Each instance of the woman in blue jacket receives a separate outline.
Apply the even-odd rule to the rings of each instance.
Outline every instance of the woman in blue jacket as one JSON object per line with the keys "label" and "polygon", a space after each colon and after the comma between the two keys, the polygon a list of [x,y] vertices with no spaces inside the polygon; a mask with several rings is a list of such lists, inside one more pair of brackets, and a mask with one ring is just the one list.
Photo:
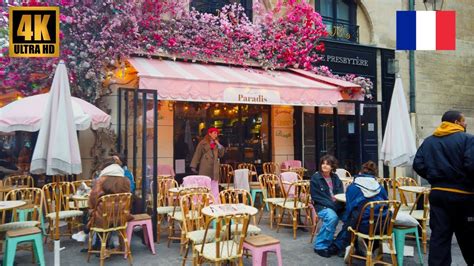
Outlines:
{"label": "woman in blue jacket", "polygon": [[330,257],[330,253],[328,249],[331,245],[334,239],[334,234],[341,214],[343,210],[343,205],[335,200],[334,195],[344,193],[343,185],[341,181],[335,173],[337,166],[337,161],[335,157],[330,155],[326,155],[321,158],[319,172],[316,172],[311,178],[310,188],[313,204],[320,220],[322,220],[322,225],[318,234],[313,244],[314,251],[319,255],[323,257]]}
{"label": "woman in blue jacket", "polygon": [[[376,179],[377,173],[377,165],[372,161],[368,161],[362,165],[360,173],[354,176],[354,180],[352,184],[348,186],[346,193],[346,209],[342,219],[344,224],[336,239],[333,244],[329,249],[330,254],[333,255],[337,254],[342,257],[344,254],[345,249],[350,243],[350,235],[347,229],[350,225],[354,228],[356,226],[361,209],[367,202],[384,200],[388,200],[387,193],[385,189],[380,185]],[[368,222],[370,215],[370,210],[366,209],[362,217],[361,223],[358,230],[367,234],[369,226]]]}

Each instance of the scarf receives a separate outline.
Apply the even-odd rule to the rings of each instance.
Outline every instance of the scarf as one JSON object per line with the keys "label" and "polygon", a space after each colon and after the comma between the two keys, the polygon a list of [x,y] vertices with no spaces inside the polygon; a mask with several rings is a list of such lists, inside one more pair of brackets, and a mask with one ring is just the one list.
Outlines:
{"label": "scarf", "polygon": [[104,176],[119,176],[124,177],[124,171],[120,165],[116,164],[112,164],[103,169],[100,173],[99,177]]}
{"label": "scarf", "polygon": [[438,128],[437,128],[433,134],[434,136],[439,137],[447,136],[448,135],[459,132],[465,132],[465,128],[460,125],[453,123],[445,121],[444,120]]}

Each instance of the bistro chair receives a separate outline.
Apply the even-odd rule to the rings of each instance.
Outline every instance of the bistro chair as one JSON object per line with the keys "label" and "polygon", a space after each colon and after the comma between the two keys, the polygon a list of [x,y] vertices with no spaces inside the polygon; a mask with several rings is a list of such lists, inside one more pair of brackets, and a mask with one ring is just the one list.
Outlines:
{"label": "bistro chair", "polygon": [[3,182],[4,187],[34,187],[34,180],[32,176],[28,175],[12,175],[14,176],[9,176],[4,179]]}
{"label": "bistro chair", "polygon": [[301,181],[305,175],[305,173],[307,170],[303,167],[290,167],[288,171],[290,172],[294,172],[297,173]]}
{"label": "bistro chair", "polygon": [[[249,214],[237,214],[233,215],[229,215],[214,217],[207,221],[205,228],[202,244],[196,244],[193,251],[196,253],[196,265],[200,265],[206,262],[214,263],[216,265],[222,265],[223,262],[238,263],[238,265],[243,265],[242,256],[243,258],[243,245],[247,234],[247,230],[249,222]],[[227,230],[222,230],[222,228],[229,228],[234,225],[238,228],[232,233]],[[204,240],[210,239],[212,235],[212,240],[208,242]]]}
{"label": "bistro chair", "polygon": [[384,187],[387,193],[388,198],[391,200],[398,200],[398,197],[396,192],[398,187],[397,188],[397,183],[395,179],[393,178],[377,178],[378,183],[383,187]]}
{"label": "bistro chair", "polygon": [[[293,228],[293,238],[296,239],[296,232],[298,227],[308,227],[314,230],[315,222],[313,219],[310,207],[310,190],[308,181],[296,181],[289,184],[286,194],[284,202],[276,202],[275,204],[279,209],[278,221],[277,228],[278,233],[280,226],[289,226]],[[302,210],[306,213],[306,222],[310,221],[311,224],[307,225],[298,225],[298,216]],[[282,222],[287,211],[290,215],[292,223],[287,224]],[[293,194],[289,193],[293,190]]]}
{"label": "bistro chair", "polygon": [[263,173],[266,174],[272,174],[277,175],[279,174],[280,166],[275,162],[265,162],[267,163],[263,163]]}
{"label": "bistro chair", "polygon": [[[227,190],[221,191],[219,195],[220,196],[221,204],[243,204],[254,207],[253,206],[253,200],[250,193],[246,190],[240,189],[229,189]],[[253,221],[253,225],[249,223],[248,231],[247,231],[249,235],[255,235],[260,234],[261,230],[260,228],[256,226],[256,220],[255,216],[252,217]],[[235,230],[235,226],[231,228],[232,231]]]}
{"label": "bistro chair", "polygon": [[[276,175],[272,174],[263,174],[259,176],[259,180],[262,191],[263,199],[266,207],[270,212],[270,228],[273,229],[273,222],[275,218],[276,202],[282,202],[286,199],[284,197],[280,197],[276,190],[282,187],[278,186],[280,178]],[[259,224],[263,215],[263,211],[264,205],[260,206],[260,216],[258,222]]]}
{"label": "bistro chair", "polygon": [[[430,210],[429,199],[430,190],[429,189],[425,189],[422,193],[417,193],[417,196],[415,200],[412,204],[410,211],[402,210],[401,213],[407,213],[420,222],[421,229],[422,233],[422,237],[423,249],[424,254],[426,254],[427,250],[427,229],[429,217]],[[421,210],[417,210],[418,202],[420,201],[423,200],[423,209]]]}
{"label": "bistro chair", "polygon": [[[129,265],[132,265],[132,257],[126,233],[127,223],[130,218],[131,193],[119,193],[117,194],[111,194],[100,197],[96,208],[101,206],[100,219],[95,220],[93,215],[92,217],[88,245],[88,253],[87,262],[89,262],[91,253],[100,253],[100,265],[103,266],[105,258],[113,254],[122,254],[128,258]],[[106,247],[107,240],[112,232],[116,232],[119,238],[123,240],[123,250],[113,249],[115,250],[107,250]],[[100,250],[96,250],[92,249],[92,241],[94,232],[100,240],[101,244]]]}
{"label": "bistro chair", "polygon": [[417,181],[413,178],[409,177],[397,177],[396,179],[398,191],[402,204],[400,208],[400,210],[410,210],[412,205],[415,200],[416,197],[414,193],[408,193],[403,191],[398,188],[401,186],[418,186],[418,185]]}
{"label": "bistro chair", "polygon": [[83,217],[83,212],[79,210],[71,210],[71,197],[75,192],[74,186],[69,182],[61,182],[57,183],[51,183],[44,185],[42,189],[44,197],[44,205],[46,216],[48,220],[48,231],[52,240],[53,237],[56,219],[56,195],[59,194],[59,219],[67,221],[68,227],[68,235],[72,235],[73,228],[78,227],[82,224],[78,221]]}
{"label": "bistro chair", "polygon": [[220,164],[220,176],[219,185],[225,189],[229,189],[229,188],[233,187],[233,183],[231,182],[233,175],[233,167],[229,164]]}
{"label": "bistro chair", "polygon": [[[242,163],[238,165],[238,169],[248,169],[249,171],[249,180],[250,192],[252,196],[253,200],[253,202],[255,202],[257,193],[262,193],[259,182],[258,181],[257,171],[255,165],[250,163]],[[263,195],[261,198],[261,203],[264,204],[263,199]],[[253,182],[254,178],[255,176],[255,182],[254,180]]]}
{"label": "bistro chair", "polygon": [[158,185],[157,189],[158,193],[157,204],[157,216],[158,214],[157,221],[157,241],[159,244],[161,237],[161,225],[164,219],[168,214],[173,212],[174,208],[173,203],[174,200],[172,195],[169,193],[169,189],[178,187],[177,181],[171,178],[163,178],[158,180]]}
{"label": "bistro chair", "polygon": [[192,248],[191,249],[193,253],[193,263],[196,258],[194,250],[195,245],[205,242],[213,241],[215,231],[212,230],[208,231],[207,237],[204,239],[205,231],[205,218],[202,213],[202,209],[215,202],[214,198],[211,193],[201,192],[190,193],[180,197],[180,204],[183,220],[183,230],[185,237],[184,241],[185,249],[182,265],[185,265],[191,243]]}
{"label": "bistro chair", "polygon": [[[183,216],[180,205],[180,198],[187,194],[194,193],[209,193],[210,189],[206,187],[190,187],[186,188],[182,188],[176,196],[171,197],[173,200],[173,208],[172,212],[168,213],[169,232],[168,235],[168,249],[172,240],[180,240],[180,253],[182,253],[184,249],[185,239],[185,233],[182,227],[183,225]],[[179,232],[179,236],[175,235]]]}
{"label": "bistro chair", "polygon": [[[394,247],[392,231],[395,219],[397,215],[400,205],[399,201],[388,200],[386,201],[374,201],[366,203],[361,209],[357,223],[355,227],[349,226],[348,229],[351,235],[351,241],[349,255],[349,265],[353,264],[351,259],[356,258],[361,259],[366,261],[366,265],[373,265],[377,263],[388,264],[382,260],[382,247],[379,248],[377,256],[373,259],[373,251],[375,242],[379,241],[381,246],[383,241],[387,241],[390,249],[391,259],[391,263],[396,266],[397,264]],[[366,256],[356,255],[355,252],[355,243],[358,238],[363,239],[359,243],[363,243],[367,251]],[[367,211],[369,211],[369,220],[364,222],[363,217]]]}

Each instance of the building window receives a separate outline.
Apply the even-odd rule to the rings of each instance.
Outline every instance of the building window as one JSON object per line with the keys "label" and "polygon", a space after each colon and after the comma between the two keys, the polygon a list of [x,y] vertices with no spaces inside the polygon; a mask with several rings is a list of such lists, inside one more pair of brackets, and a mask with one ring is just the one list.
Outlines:
{"label": "building window", "polygon": [[356,19],[357,13],[357,3],[353,0],[320,0],[316,2],[316,10],[320,13],[323,18],[323,21],[327,27],[327,29],[330,38],[340,40],[352,42],[358,42],[358,27]]}
{"label": "building window", "polygon": [[226,5],[230,4],[239,3],[240,3],[245,10],[245,12],[250,21],[252,21],[252,0],[191,0],[190,8],[194,8],[201,13],[208,13],[216,15],[218,10],[219,10]]}

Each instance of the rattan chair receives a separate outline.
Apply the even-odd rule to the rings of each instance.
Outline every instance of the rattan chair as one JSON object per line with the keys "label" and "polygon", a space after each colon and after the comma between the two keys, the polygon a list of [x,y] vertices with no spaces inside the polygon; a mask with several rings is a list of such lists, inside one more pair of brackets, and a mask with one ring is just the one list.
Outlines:
{"label": "rattan chair", "polygon": [[[373,258],[373,250],[375,241],[381,241],[379,242],[387,241],[390,249],[391,259],[393,265],[397,265],[392,234],[393,225],[400,206],[400,201],[386,200],[388,201],[374,201],[366,203],[361,209],[357,223],[355,227],[349,226],[348,229],[351,235],[351,240],[349,256],[349,265],[352,265],[352,258],[358,258],[366,261],[366,265],[373,265],[376,263],[388,264],[382,260],[382,247],[378,248],[379,252],[375,258]],[[355,245],[357,238],[361,238],[363,243],[367,249],[366,256],[356,255],[355,252]],[[364,221],[362,218],[367,210],[370,212],[369,221]],[[367,231],[362,230],[365,223],[368,225]]]}
{"label": "rattan chair", "polygon": [[388,197],[391,200],[399,200],[399,195],[398,197],[397,191],[398,189],[396,180],[393,178],[377,178],[378,183],[387,191]]}
{"label": "rattan chair", "polygon": [[258,222],[259,224],[263,214],[264,205],[265,207],[266,205],[270,212],[270,228],[273,229],[273,223],[275,218],[276,204],[278,202],[282,202],[286,199],[283,197],[278,197],[283,193],[278,193],[277,190],[281,188],[279,185],[280,179],[277,175],[271,174],[263,174],[259,176],[259,180],[262,191],[264,204],[260,207],[260,216]]}
{"label": "rattan chair", "polygon": [[[398,190],[398,192],[400,196],[401,204],[402,202],[401,210],[406,210],[411,208],[411,206],[415,200],[416,196],[412,193],[406,193],[399,189]],[[398,189],[400,186],[418,186],[418,185],[417,181],[413,178],[409,177],[397,177],[396,179],[397,185],[396,183]]]}
{"label": "rattan chair", "polygon": [[[88,256],[87,260],[89,263],[91,253],[100,253],[100,265],[103,266],[105,258],[113,254],[119,254],[126,255],[131,266],[132,264],[132,257],[126,233],[128,219],[130,218],[131,193],[120,193],[116,194],[111,194],[100,197],[96,206],[101,206],[102,213],[100,213],[100,220],[95,220],[93,215],[92,217],[88,245]],[[119,238],[123,241],[122,246],[123,250],[113,249],[115,250],[107,250],[106,247],[107,240],[112,232],[117,232]],[[101,242],[100,250],[92,250],[92,241],[94,232],[98,236]]]}
{"label": "rattan chair", "polygon": [[[289,226],[293,228],[293,236],[296,240],[296,232],[298,227],[307,227],[313,230],[316,224],[312,216],[310,206],[310,190],[308,181],[296,181],[291,183],[287,190],[285,194],[285,200],[282,202],[276,202],[275,204],[279,209],[278,221],[277,228],[278,233],[280,226]],[[310,225],[301,224],[300,226],[298,223],[298,214],[303,211],[304,211],[306,215],[306,222],[310,221]],[[292,223],[282,223],[287,210],[290,215]],[[291,190],[294,193],[290,193]]]}
{"label": "rattan chair", "polygon": [[255,186],[258,186],[257,173],[256,167],[254,164],[250,163],[239,163],[237,169],[248,169],[249,171],[249,184],[252,189],[252,184],[255,188]]}
{"label": "rattan chair", "polygon": [[[48,220],[48,232],[52,240],[55,226],[56,214],[55,203],[59,201],[59,219],[67,221],[68,227],[68,235],[72,235],[73,229],[82,225],[79,221],[83,214],[83,212],[79,210],[72,210],[70,206],[73,206],[71,199],[75,192],[74,186],[69,182],[61,182],[57,183],[51,183],[44,185],[42,189],[44,197],[44,205],[45,215]],[[60,197],[56,200],[57,195]]]}
{"label": "rattan chair", "polygon": [[278,175],[279,173],[280,167],[278,163],[274,162],[267,162],[263,164],[263,173],[266,174],[271,174]]}
{"label": "rattan chair", "polygon": [[220,167],[220,176],[219,185],[225,188],[226,189],[232,188],[233,187],[233,183],[231,182],[233,175],[233,167],[229,164],[221,164]]}
{"label": "rattan chair", "polygon": [[185,253],[183,257],[183,261],[182,265],[185,265],[190,246],[192,246],[193,256],[193,263],[196,257],[194,251],[194,246],[197,244],[201,244],[212,240],[214,236],[209,230],[207,238],[203,238],[205,231],[205,218],[202,213],[202,209],[215,202],[213,195],[209,193],[203,192],[199,193],[192,193],[183,195],[180,199],[180,203],[181,211],[183,219],[183,224],[182,229],[184,233],[185,237]]}
{"label": "rattan chair", "polygon": [[[249,221],[249,214],[238,214],[236,215],[231,215],[215,217],[207,221],[203,238],[203,240],[207,239],[211,236],[214,236],[212,241],[205,241],[201,244],[195,245],[193,250],[196,254],[196,265],[200,265],[206,262],[214,263],[216,265],[220,265],[224,262],[229,262],[233,264],[236,262],[240,265],[243,265],[242,257],[243,255],[243,245],[247,232]],[[223,228],[228,228],[235,224],[238,228],[232,233],[227,230],[220,230]]]}
{"label": "rattan chair", "polygon": [[30,187],[34,187],[34,180],[32,176],[28,175],[13,175],[7,177],[3,180],[3,184],[5,187],[10,186],[17,186]]}
{"label": "rattan chair", "polygon": [[172,196],[170,196],[169,191],[170,188],[174,188],[178,187],[178,182],[171,178],[159,178],[158,181],[158,185],[157,189],[158,193],[157,204],[157,235],[158,233],[157,241],[159,244],[161,237],[161,225],[163,221],[168,214],[173,212],[174,209]]}
{"label": "rattan chair", "polygon": [[[241,189],[230,189],[219,192],[219,196],[221,201],[221,204],[243,204],[254,207],[253,206],[253,200],[251,195],[247,190]],[[249,224],[248,231],[247,231],[249,235],[256,235],[261,233],[261,229],[260,228],[256,226],[256,220],[255,216],[252,216],[252,218],[253,224]],[[234,230],[234,227],[231,229]]]}

